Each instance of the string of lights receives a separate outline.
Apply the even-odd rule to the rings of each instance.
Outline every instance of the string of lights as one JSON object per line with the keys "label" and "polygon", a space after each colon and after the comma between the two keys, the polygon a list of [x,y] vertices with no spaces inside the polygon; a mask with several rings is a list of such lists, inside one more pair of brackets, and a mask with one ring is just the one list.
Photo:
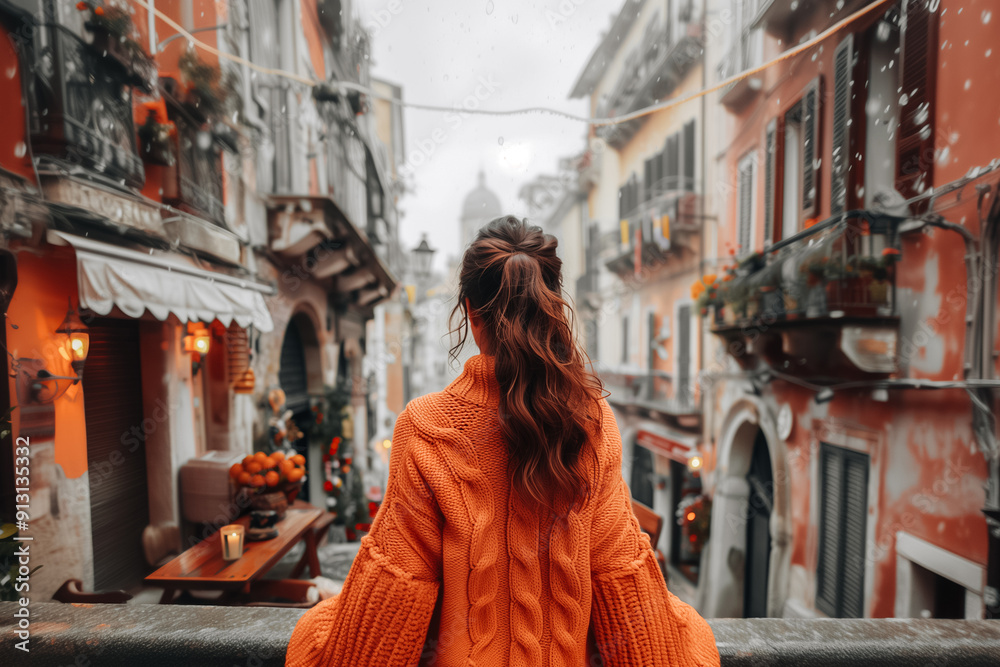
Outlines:
{"label": "string of lights", "polygon": [[[602,118],[581,116],[550,107],[534,106],[503,110],[475,109],[462,109],[463,113],[485,116],[508,116],[532,114],[547,114],[560,117],[594,126],[608,126],[626,123],[654,113],[675,107],[705,96],[742,80],[760,73],[779,63],[792,58],[816,46],[834,34],[893,0],[878,0],[845,17],[814,37],[791,48],[772,59],[760,65],[735,74],[715,84],[681,97],[672,98],[647,106],[626,114]],[[454,111],[453,107],[435,104],[428,104],[405,101],[381,94],[368,87],[349,81],[319,81],[284,70],[265,67],[234,54],[223,51],[200,40],[146,0],[131,0],[153,14],[188,40],[190,44],[220,58],[242,65],[260,73],[284,78],[309,87],[326,86],[360,92],[372,98],[382,100],[401,107],[424,111],[447,112]]]}

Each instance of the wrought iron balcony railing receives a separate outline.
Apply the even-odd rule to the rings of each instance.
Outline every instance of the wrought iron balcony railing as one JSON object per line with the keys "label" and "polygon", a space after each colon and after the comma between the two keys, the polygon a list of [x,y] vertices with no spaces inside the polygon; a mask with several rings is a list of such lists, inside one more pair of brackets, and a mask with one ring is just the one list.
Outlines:
{"label": "wrought iron balcony railing", "polygon": [[746,257],[729,273],[716,279],[715,285],[708,288],[701,300],[701,307],[714,309],[714,330],[746,325],[765,318],[769,323],[824,318],[888,318],[895,315],[895,265],[898,258],[896,220],[858,211],[842,219],[834,219],[806,230],[772,246],[763,254],[759,253]]}
{"label": "wrought iron balcony railing", "polygon": [[225,211],[223,201],[223,179],[221,154],[211,133],[179,107],[172,106],[171,115],[176,128],[176,137],[173,143],[174,165],[165,172],[163,183],[163,198],[164,202],[192,214],[206,219],[220,226],[225,226]]}
{"label": "wrought iron balcony railing", "polygon": [[[717,74],[720,81],[745,71],[761,63],[763,51],[763,36],[760,30],[745,30],[741,31],[739,39],[732,45],[717,67]],[[762,81],[756,77],[747,77],[726,86],[721,92],[721,102],[727,106],[733,106],[739,104],[762,88]]]}
{"label": "wrought iron balcony railing", "polygon": [[[628,225],[627,243],[621,231],[615,238],[619,240],[605,256],[605,264],[611,270],[623,276],[636,270],[635,263],[637,236],[641,245],[640,252],[643,266],[651,267],[663,263],[674,250],[688,245],[692,236],[700,230],[700,195],[689,190],[667,189],[677,186],[666,185],[653,189],[653,195],[641,203],[621,219],[621,226]],[[673,178],[679,186],[684,179]]]}
{"label": "wrought iron balcony railing", "polygon": [[[693,22],[685,24],[685,30],[678,35],[673,35],[669,23],[642,44],[626,64],[615,87],[605,100],[598,105],[597,116],[608,117],[627,113],[666,97],[695,63],[703,58],[702,37],[702,27],[700,23]],[[633,135],[638,126],[638,121],[628,123],[599,127],[598,135],[615,147],[620,147]]]}
{"label": "wrought iron balcony railing", "polygon": [[29,77],[30,133],[35,156],[47,155],[76,166],[80,166],[130,186],[141,186],[144,179],[143,165],[137,153],[132,105],[132,91],[123,79],[121,69],[63,24],[50,23],[36,27],[31,58],[33,76]]}

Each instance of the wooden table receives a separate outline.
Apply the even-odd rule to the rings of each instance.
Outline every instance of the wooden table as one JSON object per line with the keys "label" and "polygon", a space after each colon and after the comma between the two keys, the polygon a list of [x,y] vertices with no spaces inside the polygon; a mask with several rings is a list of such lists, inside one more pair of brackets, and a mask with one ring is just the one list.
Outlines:
{"label": "wooden table", "polygon": [[[257,587],[265,587],[273,591],[291,588],[297,582],[258,582],[297,542],[304,540],[306,545],[305,560],[313,577],[321,576],[314,525],[325,513],[317,508],[305,509],[288,509],[286,517],[277,523],[278,535],[273,539],[256,542],[245,541],[243,555],[236,561],[222,560],[221,543],[218,531],[181,554],[144,579],[150,585],[165,588],[160,603],[170,602],[177,590],[218,590],[230,593],[251,593],[251,585],[258,581]],[[249,516],[244,516],[234,522],[248,528]],[[302,586],[312,585],[304,581],[298,583]]]}

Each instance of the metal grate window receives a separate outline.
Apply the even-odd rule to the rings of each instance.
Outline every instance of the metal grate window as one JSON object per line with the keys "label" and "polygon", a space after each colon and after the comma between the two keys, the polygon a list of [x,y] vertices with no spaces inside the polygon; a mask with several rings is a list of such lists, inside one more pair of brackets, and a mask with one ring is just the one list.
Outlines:
{"label": "metal grate window", "polygon": [[864,616],[864,581],[869,457],[864,454],[822,443],[820,453],[820,541],[816,600],[817,608],[833,618],[859,618]]}

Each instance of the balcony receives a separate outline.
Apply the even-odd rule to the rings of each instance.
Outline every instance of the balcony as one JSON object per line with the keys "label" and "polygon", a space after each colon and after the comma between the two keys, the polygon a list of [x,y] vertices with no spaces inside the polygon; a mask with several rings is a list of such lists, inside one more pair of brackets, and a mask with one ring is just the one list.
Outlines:
{"label": "balcony", "polygon": [[727,341],[729,353],[745,368],[753,368],[760,359],[776,369],[820,381],[854,377],[884,376],[894,372],[899,319],[896,305],[895,266],[900,254],[896,247],[898,219],[855,210],[845,216],[830,219],[770,247],[766,253],[747,256],[700,295],[698,302],[702,316],[712,317],[712,332]]}
{"label": "balcony", "polygon": [[[677,38],[672,38],[669,24],[653,34],[637,51],[630,55],[622,71],[621,77],[605,101],[598,105],[597,117],[610,117],[629,113],[667,98],[691,68],[703,58],[702,27],[700,23],[687,23],[684,31]],[[615,148],[621,148],[634,135],[641,123],[641,118],[625,123],[597,128],[597,134]]]}
{"label": "balcony", "polygon": [[[723,58],[717,68],[718,79],[722,81],[762,63],[763,44],[761,31],[755,30],[749,31],[745,30]],[[742,107],[760,92],[763,86],[763,80],[758,76],[749,76],[730,84],[722,89],[720,100],[728,109],[737,109]]]}
{"label": "balcony", "polygon": [[787,39],[795,24],[803,24],[814,11],[830,11],[830,22],[842,18],[862,6],[869,4],[873,0],[859,0],[837,3],[836,11],[817,0],[748,0],[744,4],[743,12],[751,28],[761,28],[771,35],[779,39]]}
{"label": "balcony", "polygon": [[[605,264],[609,270],[624,278],[637,273],[636,260],[637,256],[641,257],[642,267],[651,269],[664,264],[673,253],[678,253],[690,248],[700,229],[700,195],[689,191],[673,189],[680,185],[677,177],[668,177],[652,190],[654,194],[621,219],[629,224],[628,244],[615,243],[611,252],[605,254]],[[636,244],[637,231],[642,246],[637,251]]]}
{"label": "balcony", "polygon": [[674,429],[695,435],[701,432],[701,405],[693,390],[691,377],[675,377],[661,370],[597,365],[596,369],[610,394],[608,398],[609,403],[626,413],[643,415],[663,422]]}
{"label": "balcony", "polygon": [[143,165],[137,153],[132,110],[132,92],[118,63],[86,43],[66,26],[52,23],[36,28],[31,71],[35,74],[28,79],[31,141],[36,156],[53,157],[56,166],[62,168],[84,167],[107,182],[139,187],[144,181]]}
{"label": "balcony", "polygon": [[204,122],[196,118],[165,91],[168,102],[168,113],[177,130],[171,145],[173,156],[172,164],[164,171],[163,186],[163,202],[183,211],[207,220],[221,227],[225,227],[225,211],[223,201],[223,178],[221,153],[211,132],[206,129]]}
{"label": "balcony", "polygon": [[[147,667],[210,667],[216,665],[253,665],[257,667],[283,667],[287,645],[295,625],[304,612],[298,609],[171,605],[77,605],[35,601],[30,606],[28,646],[37,664],[143,665]],[[987,620],[928,620],[904,619],[810,620],[776,619],[709,619],[724,667],[774,666],[849,667],[880,665],[887,667],[922,667],[949,664],[975,667],[1000,664],[1000,624]],[[0,662],[18,665],[24,655],[14,647],[19,642],[15,602],[1,602],[0,607]]]}

